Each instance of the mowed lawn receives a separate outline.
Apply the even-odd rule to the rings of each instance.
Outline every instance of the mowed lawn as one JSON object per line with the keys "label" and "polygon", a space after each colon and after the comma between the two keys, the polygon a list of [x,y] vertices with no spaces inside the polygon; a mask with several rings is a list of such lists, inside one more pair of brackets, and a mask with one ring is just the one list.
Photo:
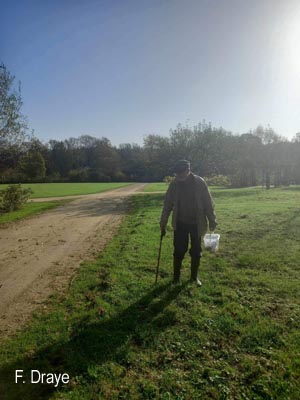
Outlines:
{"label": "mowed lawn", "polygon": [[[189,284],[189,259],[184,260],[183,285],[170,285],[172,277],[172,232],[170,227],[163,242],[160,274],[158,284],[154,285],[159,237],[158,223],[164,194],[135,195],[131,201],[130,212],[118,233],[95,262],[84,262],[67,295],[54,295],[44,304],[41,312],[35,314],[30,325],[10,340],[2,341],[0,348],[0,398],[9,399],[205,399],[292,399],[300,399],[300,268],[299,263],[300,229],[300,189],[273,189],[217,190],[214,194],[221,238],[219,253],[214,254],[204,250],[201,267],[202,289]],[[31,368],[46,372],[69,373],[71,380],[67,385],[14,384],[15,369],[23,369],[27,381]]]}
{"label": "mowed lawn", "polygon": [[[88,194],[99,193],[110,190],[123,187],[131,184],[129,183],[33,183],[27,184],[22,184],[22,187],[27,188],[31,188],[33,192],[30,198],[59,197],[73,195],[79,195]],[[5,184],[0,184],[0,190],[5,188],[9,185]]]}

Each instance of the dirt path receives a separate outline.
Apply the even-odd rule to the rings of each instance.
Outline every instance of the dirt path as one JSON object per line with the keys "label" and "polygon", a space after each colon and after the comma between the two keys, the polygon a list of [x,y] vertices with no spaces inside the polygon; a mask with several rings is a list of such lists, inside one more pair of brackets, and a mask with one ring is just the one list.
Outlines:
{"label": "dirt path", "polygon": [[[5,336],[15,331],[23,325],[35,309],[41,305],[53,291],[62,291],[67,287],[74,272],[82,260],[86,260],[102,249],[115,232],[121,221],[126,209],[126,203],[125,198],[143,189],[144,184],[135,184],[126,187],[98,194],[84,195],[68,203],[47,212],[13,224],[0,229],[0,336]],[[43,307],[47,307],[44,303]]]}

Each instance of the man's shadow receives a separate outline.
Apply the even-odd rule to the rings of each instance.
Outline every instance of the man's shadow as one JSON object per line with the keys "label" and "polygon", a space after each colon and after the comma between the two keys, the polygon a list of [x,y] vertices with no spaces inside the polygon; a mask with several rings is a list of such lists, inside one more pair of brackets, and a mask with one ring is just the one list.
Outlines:
{"label": "man's shadow", "polygon": [[[54,385],[40,384],[30,384],[30,371],[34,369],[46,373],[68,373],[71,379],[77,376],[88,376],[88,369],[96,365],[98,366],[110,360],[118,363],[128,368],[128,351],[131,344],[145,348],[153,342],[153,338],[169,326],[177,322],[175,313],[165,309],[179,294],[185,286],[172,286],[168,283],[156,286],[137,301],[121,312],[110,318],[99,315],[100,322],[90,322],[88,317],[71,326],[71,332],[66,340],[61,340],[48,346],[43,346],[32,355],[23,357],[14,362],[2,366],[0,370],[0,398],[7,400],[29,400],[48,399],[56,389]],[[18,385],[15,382],[15,370],[24,370],[25,385],[20,378]],[[68,384],[64,389],[68,392]]]}

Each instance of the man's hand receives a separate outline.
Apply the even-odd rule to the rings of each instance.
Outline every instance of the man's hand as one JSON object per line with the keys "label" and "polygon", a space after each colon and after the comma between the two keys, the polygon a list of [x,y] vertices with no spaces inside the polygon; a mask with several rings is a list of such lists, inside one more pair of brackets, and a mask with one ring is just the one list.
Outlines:
{"label": "man's hand", "polygon": [[214,221],[210,221],[209,224],[209,229],[210,231],[214,231],[216,229],[217,223]]}

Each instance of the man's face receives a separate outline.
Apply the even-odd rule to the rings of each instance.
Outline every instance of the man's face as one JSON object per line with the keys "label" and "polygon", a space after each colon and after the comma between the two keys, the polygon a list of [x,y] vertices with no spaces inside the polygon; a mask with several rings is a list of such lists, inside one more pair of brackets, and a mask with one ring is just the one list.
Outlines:
{"label": "man's face", "polygon": [[176,173],[176,180],[181,181],[185,181],[188,177],[190,173],[190,169],[188,169],[184,171],[179,173]]}

